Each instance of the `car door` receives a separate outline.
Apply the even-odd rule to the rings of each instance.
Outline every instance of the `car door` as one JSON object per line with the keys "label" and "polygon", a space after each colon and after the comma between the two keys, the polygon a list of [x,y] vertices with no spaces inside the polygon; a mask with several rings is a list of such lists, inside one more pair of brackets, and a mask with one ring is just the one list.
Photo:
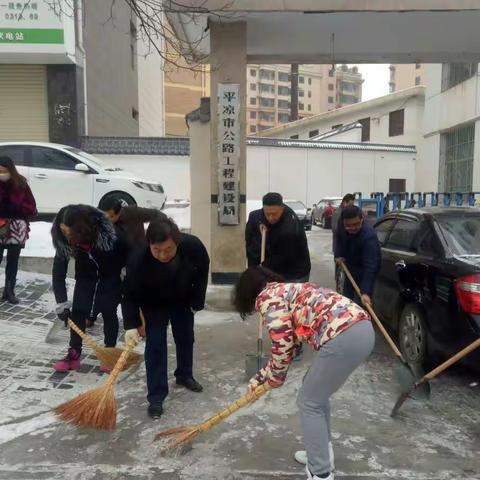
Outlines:
{"label": "car door", "polygon": [[385,293],[390,281],[386,276],[388,270],[386,267],[385,255],[383,248],[396,221],[396,217],[390,217],[390,218],[383,220],[375,225],[375,228],[379,242],[381,246],[382,252],[381,268],[377,276],[374,289],[373,300],[376,313],[383,319],[385,317],[389,301],[388,297]]}
{"label": "car door", "polygon": [[396,329],[397,311],[401,295],[405,288],[405,281],[401,282],[401,276],[409,278],[410,272],[414,272],[418,263],[416,247],[419,232],[420,222],[418,217],[414,216],[399,215],[382,249],[382,260],[383,294],[385,299],[383,316],[390,326]]}
{"label": "car door", "polygon": [[8,157],[12,159],[19,173],[23,176],[29,181],[29,177],[30,173],[27,161],[27,153],[28,147],[21,145],[10,145],[6,146],[0,146],[0,157],[4,156]]}
{"label": "car door", "polygon": [[30,162],[30,185],[36,200],[39,213],[55,213],[65,205],[76,203],[91,204],[93,199],[93,175],[75,170],[75,166],[78,162],[75,158],[60,150],[47,147],[32,146]]}

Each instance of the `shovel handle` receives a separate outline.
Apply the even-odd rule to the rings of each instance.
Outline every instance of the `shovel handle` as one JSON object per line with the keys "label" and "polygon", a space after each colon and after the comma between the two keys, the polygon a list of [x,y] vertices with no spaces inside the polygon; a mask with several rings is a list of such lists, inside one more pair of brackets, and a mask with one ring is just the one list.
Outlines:
{"label": "shovel handle", "polygon": [[[370,305],[366,304],[365,303],[365,307],[370,315],[373,319],[392,349],[397,357],[404,363],[406,363],[400,351],[388,333]],[[352,285],[355,291],[359,298],[361,298],[361,292],[357,284],[353,278],[348,268],[344,262],[340,261],[339,263],[345,274]]]}
{"label": "shovel handle", "polygon": [[430,380],[434,378],[452,365],[457,362],[480,346],[480,338],[479,338],[473,342],[453,356],[425,375],[417,384],[419,384],[426,380]]}
{"label": "shovel handle", "polygon": [[266,227],[262,225],[260,228],[261,228],[261,255],[260,262],[262,265],[265,260],[266,250],[266,243],[267,229]]}

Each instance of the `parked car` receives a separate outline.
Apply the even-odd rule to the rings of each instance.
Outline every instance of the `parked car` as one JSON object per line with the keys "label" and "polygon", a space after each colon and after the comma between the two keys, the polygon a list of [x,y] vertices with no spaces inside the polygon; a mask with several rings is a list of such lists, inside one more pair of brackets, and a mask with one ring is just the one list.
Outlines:
{"label": "parked car", "polygon": [[317,203],[313,205],[311,219],[312,217],[312,224],[315,225],[320,224],[324,228],[331,228],[332,217],[335,210],[340,207],[342,201],[342,197],[326,197],[322,199]]}
{"label": "parked car", "polygon": [[[431,207],[419,209],[410,209],[388,213],[377,222],[375,226],[382,250],[382,262],[374,293],[374,308],[385,323],[398,337],[400,348],[407,361],[434,364],[438,359],[452,355],[480,336],[480,209],[464,207]],[[476,351],[465,358],[463,362],[480,370],[480,352]]]}
{"label": "parked car", "polygon": [[163,208],[167,197],[162,186],[159,182],[140,178],[136,175],[118,168],[108,167],[100,160],[91,155],[76,148],[52,143],[22,142],[0,142],[0,156],[8,156],[12,158],[21,174],[26,177],[36,199],[38,211],[46,214],[55,213],[63,206],[70,203],[80,203],[99,206],[107,199],[113,197],[123,201],[129,205],[136,204],[143,207],[158,208]]}
{"label": "parked car", "polygon": [[311,230],[312,226],[311,220],[312,218],[311,214],[311,210],[306,207],[304,203],[298,200],[284,200],[284,204],[291,208],[296,214],[300,221],[303,223],[305,230]]}

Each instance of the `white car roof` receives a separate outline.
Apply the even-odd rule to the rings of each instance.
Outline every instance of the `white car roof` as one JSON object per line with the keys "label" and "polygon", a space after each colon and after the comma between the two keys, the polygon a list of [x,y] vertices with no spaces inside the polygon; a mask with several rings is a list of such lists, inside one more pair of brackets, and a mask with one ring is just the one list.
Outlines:
{"label": "white car roof", "polygon": [[61,144],[46,142],[42,142],[20,141],[8,141],[6,142],[0,142],[0,146],[18,145],[33,146],[40,146],[54,148],[74,148],[69,146]]}

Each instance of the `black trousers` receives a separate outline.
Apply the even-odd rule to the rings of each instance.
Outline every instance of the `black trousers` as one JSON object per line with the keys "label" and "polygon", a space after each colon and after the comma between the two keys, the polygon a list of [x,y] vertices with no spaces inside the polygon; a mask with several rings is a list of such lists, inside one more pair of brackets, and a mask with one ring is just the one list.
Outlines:
{"label": "black trousers", "polygon": [[[87,318],[95,317],[101,312],[104,322],[104,341],[106,347],[115,347],[117,341],[119,326],[117,310],[121,297],[121,287],[120,278],[104,278],[98,282],[91,280],[77,279],[74,291],[72,307],[72,321],[83,331],[85,331]],[[81,349],[82,345],[82,339],[71,329],[70,343],[70,347]]]}
{"label": "black trousers", "polygon": [[8,245],[0,248],[0,264],[2,263],[4,254],[4,250],[7,249],[7,259],[5,271],[5,285],[10,284],[13,289],[15,287],[18,270],[18,266],[19,258],[23,245]]}
{"label": "black trousers", "polygon": [[145,359],[148,392],[147,399],[150,403],[162,403],[168,394],[168,374],[167,329],[170,320],[176,348],[176,355],[177,367],[174,374],[177,379],[185,379],[192,378],[193,374],[194,315],[188,307],[177,306],[169,308],[142,308],[146,322],[146,336]]}

